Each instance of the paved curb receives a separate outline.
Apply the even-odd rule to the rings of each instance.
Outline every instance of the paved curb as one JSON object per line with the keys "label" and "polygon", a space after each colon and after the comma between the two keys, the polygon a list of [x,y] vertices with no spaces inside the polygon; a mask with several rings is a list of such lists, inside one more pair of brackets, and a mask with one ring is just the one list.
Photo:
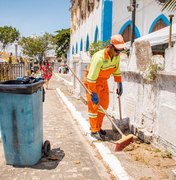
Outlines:
{"label": "paved curb", "polygon": [[[80,112],[77,111],[75,107],[67,98],[62,91],[58,88],[56,90],[58,95],[60,96],[63,102],[68,108],[72,115],[79,124],[81,129],[86,135],[88,139],[91,143],[93,142],[96,148],[102,157],[103,159],[110,168],[112,172],[115,177],[121,180],[130,180],[132,179],[124,169],[121,164],[119,160],[113,155],[107,146],[100,142],[94,142],[95,139],[90,136],[90,128],[89,124],[86,119],[82,116]],[[61,79],[65,81],[67,81],[63,79],[63,78]],[[61,77],[56,76],[59,78]]]}
{"label": "paved curb", "polygon": [[71,86],[73,86],[73,83],[69,81],[67,81],[67,80],[63,78],[58,75],[56,74],[58,73],[53,73],[56,77],[63,81],[64,81],[65,84]]}

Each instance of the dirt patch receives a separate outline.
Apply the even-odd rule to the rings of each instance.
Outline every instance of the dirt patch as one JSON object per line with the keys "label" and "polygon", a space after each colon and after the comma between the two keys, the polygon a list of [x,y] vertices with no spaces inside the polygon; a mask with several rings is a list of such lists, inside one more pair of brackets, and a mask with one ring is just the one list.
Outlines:
{"label": "dirt patch", "polygon": [[[113,143],[117,140],[121,138],[120,137],[119,133],[114,133],[112,130],[112,126],[108,119],[105,117],[102,128],[106,130],[108,138],[108,140],[104,142],[103,143],[111,150],[112,154],[118,158],[121,164],[129,175],[131,177],[134,179],[139,180],[147,180],[151,179],[154,180],[165,179],[169,180],[168,179],[172,180],[173,179],[172,170],[176,169],[176,162],[172,159],[172,155],[168,152],[164,152],[158,149],[153,147],[149,144],[145,144],[138,141],[126,147],[123,151],[119,152],[115,152],[114,150],[116,145]],[[76,99],[74,101],[74,97],[73,94],[62,84],[64,83],[60,81],[60,89],[65,91],[63,92],[66,93],[67,98],[71,100],[73,104],[78,106],[80,100]],[[100,160],[102,160],[102,158],[100,154],[96,154],[96,158]],[[111,174],[111,171],[107,165],[107,172]],[[86,109],[79,106],[79,108],[82,112]],[[92,144],[90,145],[94,148],[96,147]],[[113,174],[111,178],[112,179],[114,179]]]}
{"label": "dirt patch", "polygon": [[[171,170],[176,168],[176,161],[172,159],[172,154],[166,151],[162,151],[159,149],[155,148],[148,144],[142,143],[140,141],[136,141],[136,142],[131,144],[124,149],[124,152],[131,158],[133,162],[137,162],[137,163],[152,169],[153,172],[156,173],[155,176],[161,179],[172,179]],[[153,179],[153,178],[149,176],[147,177],[142,177],[139,179]]]}

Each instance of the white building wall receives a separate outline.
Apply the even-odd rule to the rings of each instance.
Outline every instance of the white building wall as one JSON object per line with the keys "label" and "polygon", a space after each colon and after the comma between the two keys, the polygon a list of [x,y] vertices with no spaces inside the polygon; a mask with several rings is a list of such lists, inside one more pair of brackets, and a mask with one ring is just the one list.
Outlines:
{"label": "white building wall", "polygon": [[113,17],[112,34],[117,34],[120,30],[124,23],[131,19],[131,13],[127,11],[127,7],[129,4],[129,0],[123,0],[123,3],[122,0],[117,0],[119,1],[113,0]]}
{"label": "white building wall", "polygon": [[[130,61],[131,62],[130,67],[122,69],[122,73],[124,92],[121,97],[122,109],[122,118],[129,117],[131,127],[134,127],[134,134],[140,136],[141,132],[144,132],[145,137],[151,137],[153,138],[151,142],[158,146],[160,146],[171,151],[176,155],[176,142],[175,138],[176,126],[175,120],[176,112],[176,100],[175,79],[176,75],[175,70],[175,46],[174,48],[166,50],[165,65],[165,70],[164,75],[158,75],[157,81],[148,84],[144,82],[144,79],[137,65],[135,54],[132,55]],[[95,9],[79,28],[71,36],[71,50],[73,44],[76,50],[76,42],[78,42],[78,54],[71,55],[71,59],[73,62],[74,69],[77,75],[83,80],[83,76],[86,66],[90,59],[89,55],[85,51],[87,33],[89,36],[90,45],[94,40],[94,36],[96,27],[97,25],[99,29],[99,38],[101,37],[102,5],[101,3],[97,9]],[[136,14],[136,24],[141,36],[148,34],[152,24],[157,17],[163,14],[168,18],[169,12],[161,12],[161,6],[154,0],[137,0],[138,6]],[[131,20],[131,12],[126,11],[130,3],[130,0],[113,0],[113,11],[112,34],[117,34],[125,23]],[[118,102],[116,93],[116,82],[115,84],[112,76],[108,81],[110,93],[110,104],[108,110],[109,113],[114,115],[117,119],[119,117],[118,108]],[[74,78],[75,91],[79,94],[81,94],[81,86]],[[79,53],[81,36],[83,39],[83,51]],[[176,14],[173,20],[173,22],[176,22]],[[169,74],[171,70],[173,74]]]}
{"label": "white building wall", "polygon": [[[83,59],[85,56],[85,59],[89,58],[89,55],[87,58],[86,47],[86,39],[88,34],[89,36],[89,43],[93,42],[94,40],[94,38],[96,27],[98,27],[99,33],[99,39],[100,41],[101,33],[101,23],[102,7],[102,3],[101,0],[97,9],[96,7],[93,11],[85,21],[83,21],[83,22],[77,30],[71,34],[71,44],[70,42],[71,52],[72,50],[72,46],[74,45],[75,53],[73,54],[76,54],[76,42],[78,42],[78,54],[83,56]],[[80,52],[80,47],[81,37],[83,40],[83,52]],[[71,53],[71,56],[73,56],[72,52]]]}
{"label": "white building wall", "polygon": [[[136,25],[139,30],[141,36],[148,34],[151,26],[155,19],[162,14],[163,14],[167,17],[168,21],[169,19],[168,15],[174,13],[171,13],[165,10],[166,11],[161,12],[162,6],[158,4],[155,0],[137,0],[138,8],[137,6],[136,13]],[[130,0],[114,0],[113,3],[113,21],[112,34],[117,34],[125,23],[129,20],[131,20],[132,12],[128,12],[127,7],[128,6],[130,5]],[[173,18],[173,23],[176,22],[176,17]]]}
{"label": "white building wall", "polygon": [[[102,3],[101,0],[97,9],[95,6],[95,9],[93,11],[86,20],[83,21],[83,22],[78,29],[71,34],[70,51],[70,57],[71,65],[79,78],[83,81],[84,74],[86,67],[90,60],[90,57],[88,51],[86,51],[86,39],[88,34],[89,36],[89,46],[93,41],[94,43],[94,38],[96,27],[98,27],[98,40],[100,40],[101,34],[101,29]],[[84,89],[78,81],[73,77],[73,81],[75,93],[75,95],[85,94],[85,90]],[[83,51],[80,51],[80,47],[81,37],[83,41]],[[78,52],[76,55],[76,43],[78,43]],[[74,54],[72,54],[72,48],[74,45]]]}

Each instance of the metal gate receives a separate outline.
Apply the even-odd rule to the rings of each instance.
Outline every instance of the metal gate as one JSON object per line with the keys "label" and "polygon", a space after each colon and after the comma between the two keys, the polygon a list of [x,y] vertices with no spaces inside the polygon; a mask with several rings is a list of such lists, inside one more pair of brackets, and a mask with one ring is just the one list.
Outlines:
{"label": "metal gate", "polygon": [[23,63],[17,64],[1,63],[0,64],[0,81],[15,80],[17,76],[18,77],[22,77],[26,75],[25,63],[24,65]]}

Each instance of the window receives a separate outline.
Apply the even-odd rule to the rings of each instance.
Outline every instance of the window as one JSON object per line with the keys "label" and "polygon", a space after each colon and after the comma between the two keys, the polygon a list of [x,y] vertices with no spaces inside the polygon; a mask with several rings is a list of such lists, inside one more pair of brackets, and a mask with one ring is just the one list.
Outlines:
{"label": "window", "polygon": [[125,42],[126,42],[130,41],[131,37],[131,25],[128,25],[122,34],[123,37]]}
{"label": "window", "polygon": [[158,30],[170,25],[170,23],[167,17],[163,14],[162,14],[158,16],[153,22],[150,27],[149,32],[150,33]]}
{"label": "window", "polygon": [[166,24],[160,19],[155,25],[153,28],[152,32],[154,32],[163,28],[166,27]]}
{"label": "window", "polygon": [[74,54],[74,46],[72,46],[72,54]]}
{"label": "window", "polygon": [[[131,25],[128,25],[122,34],[123,37],[125,42],[127,42],[131,40]],[[136,39],[136,32],[134,38]]]}
{"label": "window", "polygon": [[88,51],[89,47],[89,35],[87,35],[86,42],[86,51]]}
{"label": "window", "polygon": [[80,47],[80,51],[83,51],[83,41],[81,37]]}
{"label": "window", "polygon": [[[120,34],[124,37],[124,41],[127,42],[131,40],[131,31],[132,21],[130,20],[126,22],[121,28],[119,32],[119,34]],[[140,33],[136,25],[134,31],[135,35],[134,37],[135,39],[140,37]]]}
{"label": "window", "polygon": [[94,38],[94,42],[97,42],[99,39],[99,34],[98,27],[96,27]]}
{"label": "window", "polygon": [[78,52],[78,43],[76,43],[76,55]]}

